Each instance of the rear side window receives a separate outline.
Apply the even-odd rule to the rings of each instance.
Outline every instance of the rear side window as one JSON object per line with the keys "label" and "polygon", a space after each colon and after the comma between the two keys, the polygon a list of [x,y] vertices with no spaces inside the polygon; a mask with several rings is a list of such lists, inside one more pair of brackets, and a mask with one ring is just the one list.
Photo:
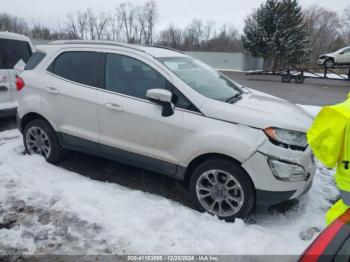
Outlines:
{"label": "rear side window", "polygon": [[31,49],[28,43],[24,41],[13,40],[9,39],[0,39],[0,69],[13,69],[13,68],[18,61],[22,59],[25,63],[27,63],[32,53]]}
{"label": "rear side window", "polygon": [[28,62],[25,67],[25,70],[33,70],[42,60],[46,55],[45,53],[41,52],[35,52],[30,58]]}
{"label": "rear side window", "polygon": [[97,86],[97,82],[98,75],[97,71],[99,59],[99,55],[97,52],[81,51],[68,51],[70,52],[65,52],[59,55],[49,67],[48,71],[56,75],[69,80],[86,85],[93,86]]}

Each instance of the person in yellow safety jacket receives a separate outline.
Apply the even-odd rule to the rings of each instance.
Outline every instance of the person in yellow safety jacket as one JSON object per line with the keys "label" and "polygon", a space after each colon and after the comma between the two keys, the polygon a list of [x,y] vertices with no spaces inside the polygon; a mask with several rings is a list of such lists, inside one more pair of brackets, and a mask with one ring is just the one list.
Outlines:
{"label": "person in yellow safety jacket", "polygon": [[315,155],[324,165],[330,168],[336,167],[336,173],[335,178],[337,187],[340,191],[341,199],[332,206],[328,211],[326,215],[326,224],[328,225],[345,212],[350,206],[350,92],[346,101],[336,105],[323,107],[317,117],[316,117],[312,126],[307,133],[307,140]]}

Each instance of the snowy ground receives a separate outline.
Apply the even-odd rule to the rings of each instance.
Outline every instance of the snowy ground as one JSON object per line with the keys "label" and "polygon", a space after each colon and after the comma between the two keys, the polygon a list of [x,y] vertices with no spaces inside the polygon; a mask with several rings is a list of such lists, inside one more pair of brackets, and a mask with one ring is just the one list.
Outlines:
{"label": "snowy ground", "polygon": [[324,226],[324,216],[326,211],[337,197],[337,191],[333,183],[332,171],[319,167],[313,186],[309,192],[295,201],[285,210],[259,208],[246,223],[239,219],[234,223],[227,223],[209,215],[200,213],[165,198],[113,184],[96,181],[45,162],[42,157],[24,155],[21,134],[16,130],[0,132],[0,254],[161,254],[213,254],[217,255],[232,254],[300,254]]}
{"label": "snowy ground", "polygon": [[18,102],[7,102],[5,103],[0,103],[0,110],[3,110],[14,109],[18,107]]}

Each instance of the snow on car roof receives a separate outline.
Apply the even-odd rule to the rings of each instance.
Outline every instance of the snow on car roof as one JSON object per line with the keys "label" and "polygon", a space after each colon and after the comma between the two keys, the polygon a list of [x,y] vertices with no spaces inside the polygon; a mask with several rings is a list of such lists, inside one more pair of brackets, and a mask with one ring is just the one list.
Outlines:
{"label": "snow on car roof", "polygon": [[23,41],[30,42],[30,39],[26,36],[19,34],[8,32],[0,32],[0,38],[5,39],[18,40]]}

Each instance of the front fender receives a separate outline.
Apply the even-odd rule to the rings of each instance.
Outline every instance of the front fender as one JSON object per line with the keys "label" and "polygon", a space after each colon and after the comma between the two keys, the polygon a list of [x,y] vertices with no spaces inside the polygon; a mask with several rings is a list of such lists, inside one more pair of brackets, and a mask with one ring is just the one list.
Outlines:
{"label": "front fender", "polygon": [[187,167],[191,161],[199,156],[210,153],[221,154],[233,158],[242,163],[248,159],[251,155],[255,153],[258,149],[267,139],[266,135],[259,129],[209,118],[192,114],[194,115],[188,115],[184,122],[187,125],[184,129],[183,138],[181,143],[178,148],[179,162],[181,166]]}

